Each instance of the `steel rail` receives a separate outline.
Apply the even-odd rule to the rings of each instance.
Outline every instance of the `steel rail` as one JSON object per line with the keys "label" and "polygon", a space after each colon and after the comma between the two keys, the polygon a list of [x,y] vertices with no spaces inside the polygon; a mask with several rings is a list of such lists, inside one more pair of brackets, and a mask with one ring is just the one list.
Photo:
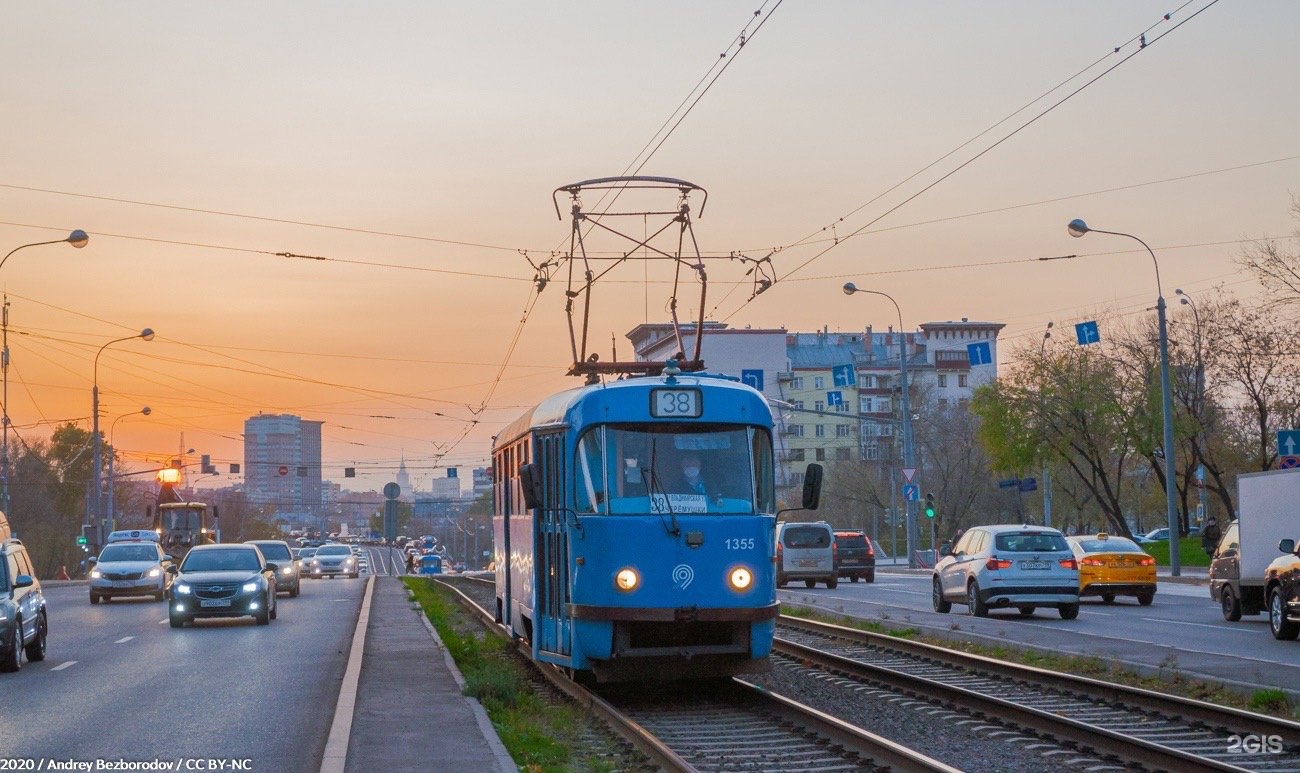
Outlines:
{"label": "steel rail", "polygon": [[783,615],[778,618],[778,626],[786,626],[824,635],[846,638],[873,646],[940,662],[950,666],[980,670],[1081,694],[1099,700],[1180,717],[1188,721],[1237,729],[1246,734],[1280,735],[1288,739],[1288,743],[1300,745],[1300,723],[1280,718],[1141,688],[1004,661],[916,641],[800,618]]}
{"label": "steel rail", "polygon": [[[1250,769],[1061,715],[1066,712],[1047,711],[932,678],[831,653],[778,637],[773,650],[821,668],[886,685],[922,697],[967,706],[991,716],[1010,721],[1124,760],[1137,762],[1158,769],[1182,771],[1191,770],[1241,771]],[[1294,749],[1300,724],[1171,695],[1069,675],[828,624],[783,616],[778,624],[821,635],[863,643],[889,651],[950,666],[1084,696],[1089,699],[1177,718],[1193,724],[1243,729],[1243,736],[1277,735]]]}
{"label": "steel rail", "polygon": [[[740,698],[736,701],[789,726],[827,740],[853,754],[872,760],[880,768],[911,773],[958,773],[958,770],[919,752],[738,678],[733,678],[728,685]],[[696,771],[696,767],[640,723],[625,714],[613,704],[569,678],[562,669],[553,665],[533,663],[547,681],[581,706],[595,712],[618,734],[645,754],[657,765],[667,770]],[[504,638],[508,635],[495,621],[494,616],[450,582],[443,580],[439,583],[455,592],[460,602],[491,630]],[[516,640],[516,647],[525,658],[532,656],[528,642]],[[713,727],[705,729],[711,734],[717,734],[722,728]],[[458,578],[478,582],[486,582],[478,578]]]}

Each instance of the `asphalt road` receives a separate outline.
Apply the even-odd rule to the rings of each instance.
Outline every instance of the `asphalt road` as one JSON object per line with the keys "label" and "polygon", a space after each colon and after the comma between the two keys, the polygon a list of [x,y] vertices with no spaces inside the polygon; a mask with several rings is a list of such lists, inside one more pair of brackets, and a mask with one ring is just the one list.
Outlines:
{"label": "asphalt road", "polygon": [[[46,588],[50,627],[47,660],[23,665],[23,670],[0,679],[0,757],[87,760],[250,760],[254,771],[319,771],[365,584],[363,579],[305,580],[299,598],[279,597],[278,619],[258,627],[251,618],[203,620],[179,631],[169,628],[165,603],[148,600],[126,600],[90,606],[85,585]],[[372,569],[377,574],[392,573],[392,564],[373,550]]]}
{"label": "asphalt road", "polygon": [[1300,697],[1300,643],[1272,639],[1265,615],[1243,617],[1239,623],[1223,621],[1218,604],[1209,598],[1207,586],[1161,581],[1153,605],[1141,608],[1133,598],[1120,598],[1108,606],[1098,599],[1083,598],[1078,620],[1061,620],[1054,609],[1040,609],[1030,618],[1020,618],[1016,610],[993,610],[988,618],[969,617],[964,606],[954,605],[950,614],[932,612],[930,575],[877,570],[876,583],[852,583],[842,579],[836,589],[788,589],[777,592],[782,603],[821,608],[832,612],[879,621],[889,626],[922,628],[937,635],[971,638],[990,644],[1006,642],[1060,652],[1092,656],[1118,661],[1143,671],[1238,683],[1250,689],[1282,688]]}

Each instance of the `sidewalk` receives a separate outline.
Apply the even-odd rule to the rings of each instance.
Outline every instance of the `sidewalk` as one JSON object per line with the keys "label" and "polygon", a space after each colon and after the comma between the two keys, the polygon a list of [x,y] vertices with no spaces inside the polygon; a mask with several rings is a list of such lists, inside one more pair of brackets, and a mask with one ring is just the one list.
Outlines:
{"label": "sidewalk", "polygon": [[517,771],[479,702],[461,695],[462,677],[424,616],[413,609],[405,587],[398,577],[376,576],[373,596],[347,757],[347,773],[370,773],[374,771],[426,771],[430,770]]}

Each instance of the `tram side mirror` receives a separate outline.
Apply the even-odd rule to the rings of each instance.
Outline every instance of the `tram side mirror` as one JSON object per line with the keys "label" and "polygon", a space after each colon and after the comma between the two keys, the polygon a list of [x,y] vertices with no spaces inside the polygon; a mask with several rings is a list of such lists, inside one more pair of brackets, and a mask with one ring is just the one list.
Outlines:
{"label": "tram side mirror", "polygon": [[520,464],[519,474],[525,507],[529,509],[535,509],[541,507],[540,482],[536,477],[535,466],[530,463]]}
{"label": "tram side mirror", "polygon": [[802,496],[802,508],[809,510],[816,510],[819,506],[823,477],[823,467],[819,464],[813,463],[808,465],[805,473]]}

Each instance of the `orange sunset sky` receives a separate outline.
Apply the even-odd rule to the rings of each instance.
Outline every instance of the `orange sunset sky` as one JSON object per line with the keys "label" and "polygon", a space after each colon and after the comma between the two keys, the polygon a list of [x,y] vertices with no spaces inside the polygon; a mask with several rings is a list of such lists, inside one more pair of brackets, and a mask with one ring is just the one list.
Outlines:
{"label": "orange sunset sky", "polygon": [[[100,356],[101,422],[130,469],[144,469],[187,447],[225,463],[242,461],[242,421],[260,411],[324,421],[324,477],[361,489],[381,487],[403,457],[421,489],[448,467],[486,465],[492,434],[550,392],[572,385],[562,280],[553,282],[533,304],[533,262],[567,246],[569,222],[557,220],[550,192],[567,182],[628,172],[685,178],[709,190],[709,202],[694,230],[706,255],[771,256],[778,283],[753,301],[739,261],[710,261],[709,318],[736,326],[850,329],[891,324],[893,307],[839,292],[845,280],[895,296],[907,325],[965,317],[1005,323],[1001,364],[1054,323],[1142,312],[1156,297],[1149,255],[1127,239],[1067,236],[1068,220],[1141,236],[1159,256],[1164,292],[1259,294],[1233,261],[1256,237],[1292,237],[1291,197],[1300,191],[1298,2],[809,2],[558,3],[39,3],[11,5],[0,33],[0,253],[84,228],[92,238],[83,250],[61,244],[21,249],[0,270],[9,305],[9,414],[15,434],[31,443],[69,420],[89,429],[94,355],[105,342],[153,327],[156,339],[115,343]],[[629,263],[600,288],[591,335],[602,354],[636,324],[665,320],[667,266]],[[693,289],[680,301],[687,316],[697,304]],[[1035,258],[1065,254],[1080,259],[1042,263]]]}

